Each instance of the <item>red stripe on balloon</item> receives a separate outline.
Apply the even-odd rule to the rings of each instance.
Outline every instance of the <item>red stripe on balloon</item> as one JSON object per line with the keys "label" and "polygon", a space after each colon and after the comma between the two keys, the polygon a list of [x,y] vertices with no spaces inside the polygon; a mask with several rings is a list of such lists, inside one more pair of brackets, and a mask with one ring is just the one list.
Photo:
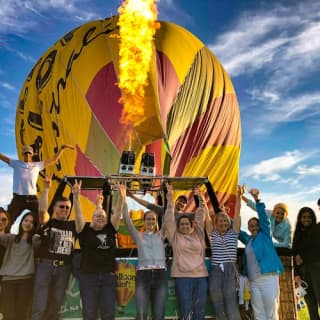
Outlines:
{"label": "red stripe on balloon", "polygon": [[162,122],[163,128],[166,128],[167,116],[175,100],[179,90],[180,86],[179,79],[170,60],[168,58],[163,52],[157,52],[156,56],[157,70],[158,88],[160,107],[160,111]]}
{"label": "red stripe on balloon", "polygon": [[[81,150],[78,145],[76,146],[77,154],[75,166],[75,175],[78,176],[103,176],[103,175],[99,170],[90,160]],[[97,192],[95,191],[83,190],[82,189],[81,194],[93,202],[95,202]]]}
{"label": "red stripe on balloon", "polygon": [[184,131],[176,142],[171,147],[172,160],[171,165],[171,174],[175,176],[181,176],[188,162],[199,155],[203,149],[212,146],[224,146],[228,145],[235,146],[240,146],[240,136],[239,131],[240,121],[240,117],[235,94],[225,94],[223,101],[220,97],[215,99],[203,114],[197,119]]}
{"label": "red stripe on balloon", "polygon": [[161,157],[162,153],[162,140],[160,139],[151,144],[147,145],[145,150],[149,153],[154,153],[155,155],[155,163],[156,175],[162,175],[162,161]]}
{"label": "red stripe on balloon", "polygon": [[103,67],[96,75],[91,83],[86,95],[86,98],[90,106],[92,111],[110,139],[119,151],[123,150],[125,146],[123,127],[120,123],[120,119],[123,106],[118,101],[121,96],[121,92],[117,85],[117,77],[112,62]]}

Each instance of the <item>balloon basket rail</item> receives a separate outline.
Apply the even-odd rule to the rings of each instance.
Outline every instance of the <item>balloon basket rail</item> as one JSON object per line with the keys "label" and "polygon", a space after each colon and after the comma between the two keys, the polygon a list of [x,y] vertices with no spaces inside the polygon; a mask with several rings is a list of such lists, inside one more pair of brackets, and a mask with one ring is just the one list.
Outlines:
{"label": "balloon basket rail", "polygon": [[148,177],[150,176],[132,175],[111,175],[98,177],[86,176],[65,176],[61,179],[59,179],[59,184],[53,197],[48,210],[52,215],[55,201],[60,197],[69,189],[69,197],[72,201],[71,190],[75,180],[82,181],[81,190],[101,190],[104,197],[103,207],[107,213],[111,212],[112,195],[117,189],[117,183],[125,183],[129,192],[139,194],[144,194],[147,192],[152,192],[162,194],[164,201],[164,205],[166,205],[166,182],[173,186],[174,191],[180,192],[184,191],[191,192],[196,186],[204,186],[209,199],[215,212],[219,211],[219,204],[213,187],[207,177],[178,177],[158,176]]}

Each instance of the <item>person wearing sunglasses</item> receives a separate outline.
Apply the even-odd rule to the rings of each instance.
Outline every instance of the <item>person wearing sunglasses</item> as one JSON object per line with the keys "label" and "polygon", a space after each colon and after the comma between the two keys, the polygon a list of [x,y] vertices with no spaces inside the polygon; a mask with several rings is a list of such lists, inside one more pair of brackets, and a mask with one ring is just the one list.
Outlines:
{"label": "person wearing sunglasses", "polygon": [[8,211],[10,216],[13,223],[23,210],[27,209],[36,214],[38,213],[38,208],[39,204],[37,194],[37,183],[39,172],[48,166],[56,164],[62,155],[65,149],[73,149],[71,145],[64,144],[52,158],[44,161],[33,161],[34,153],[32,146],[28,145],[22,147],[22,160],[11,159],[0,152],[0,160],[6,163],[13,168],[13,197],[8,207]]}
{"label": "person wearing sunglasses", "polygon": [[76,233],[75,222],[68,220],[70,214],[71,204],[70,200],[64,197],[57,198],[54,205],[54,212],[51,218],[48,212],[48,195],[51,183],[52,175],[46,174],[44,182],[44,188],[40,198],[39,207],[39,220],[41,226],[39,232],[41,239],[41,243],[36,260],[36,269],[34,285],[34,293],[32,313],[32,320],[53,319],[58,319],[58,314],[60,307],[63,303],[72,267],[72,256]]}

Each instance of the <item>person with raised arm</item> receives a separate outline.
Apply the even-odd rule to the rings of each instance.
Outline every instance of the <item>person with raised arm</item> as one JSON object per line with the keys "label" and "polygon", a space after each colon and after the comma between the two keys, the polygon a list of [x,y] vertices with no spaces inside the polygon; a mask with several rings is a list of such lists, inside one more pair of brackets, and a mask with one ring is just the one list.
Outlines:
{"label": "person with raised arm", "polygon": [[165,214],[164,221],[166,228],[166,235],[173,249],[173,261],[171,269],[171,277],[175,279],[175,289],[180,315],[180,319],[201,320],[205,318],[205,309],[207,297],[207,282],[208,272],[205,263],[205,250],[206,246],[205,241],[204,222],[207,209],[203,194],[198,187],[195,192],[199,199],[199,206],[196,211],[194,221],[188,216],[181,214],[178,219],[177,224],[175,220],[173,196],[173,187],[167,183],[166,185],[167,191],[167,208]]}
{"label": "person with raised arm", "polygon": [[115,311],[115,301],[116,277],[115,273],[116,267],[116,235],[119,225],[122,209],[125,199],[125,191],[123,192],[123,185],[117,184],[119,196],[115,209],[108,222],[105,210],[102,209],[103,196],[98,194],[96,202],[96,208],[92,215],[91,222],[86,222],[84,215],[83,215],[79,198],[82,182],[76,180],[72,188],[76,227],[82,251],[81,256],[79,282],[80,292],[83,307],[82,311],[84,320],[96,320],[100,314],[101,320],[113,320]]}
{"label": "person with raised arm", "polygon": [[[129,216],[127,203],[125,202],[123,209],[123,218],[128,229],[137,246],[138,254],[138,262],[136,276],[136,287],[135,292],[137,313],[136,320],[147,320],[149,307],[151,303],[152,320],[162,320],[165,316],[165,305],[167,293],[167,283],[166,260],[164,244],[164,234],[158,229],[157,214],[153,211],[149,211],[145,212],[143,217],[144,225],[144,231],[142,232],[137,231],[132,222]],[[124,193],[123,198],[126,194],[126,189],[123,185],[120,191]]]}
{"label": "person with raised arm", "polygon": [[40,198],[39,207],[39,219],[41,227],[39,231],[42,240],[36,260],[36,268],[34,288],[34,295],[32,313],[32,320],[54,319],[58,319],[58,313],[65,297],[65,292],[67,288],[72,267],[72,257],[76,233],[75,226],[75,222],[68,220],[70,214],[71,204],[70,199],[63,197],[57,198],[54,205],[54,212],[52,218],[48,212],[48,196],[51,183],[52,175],[46,174],[44,182],[44,188]]}
{"label": "person with raised arm", "polygon": [[211,271],[209,277],[209,290],[212,304],[215,312],[215,316],[217,320],[241,320],[238,303],[237,294],[239,275],[237,264],[237,249],[241,223],[240,209],[241,207],[241,197],[243,189],[239,185],[237,193],[237,199],[234,217],[232,223],[228,214],[223,211],[218,212],[213,215],[213,222],[207,212],[206,221],[206,231],[210,240],[211,254]]}
{"label": "person with raised arm", "polygon": [[250,234],[242,230],[240,232],[239,240],[245,244],[244,263],[243,269],[245,274],[249,279],[251,298],[251,302],[255,319],[260,320],[268,319],[273,320],[279,320],[278,307],[280,291],[279,282],[279,276],[284,270],[281,260],[278,256],[272,240],[271,226],[270,219],[266,212],[265,204],[260,201],[259,193],[259,189],[251,189],[249,192],[254,199],[259,218],[253,217],[248,221],[248,227]]}
{"label": "person with raised arm", "polygon": [[35,214],[37,219],[39,204],[37,194],[37,182],[40,171],[51,165],[56,164],[61,157],[65,149],[74,149],[72,145],[64,144],[52,158],[44,161],[33,161],[34,151],[32,146],[23,146],[22,150],[23,160],[12,159],[1,153],[0,154],[0,160],[6,163],[13,168],[13,198],[7,208],[13,223],[23,210],[27,209],[31,211]]}
{"label": "person with raised arm", "polygon": [[[284,247],[288,248],[291,247],[292,239],[292,227],[290,222],[288,218],[288,206],[284,203],[281,202],[274,205],[273,210],[266,210],[267,215],[269,216],[270,220],[273,242],[276,247]],[[255,202],[246,197],[243,192],[242,199],[252,210],[257,211]],[[243,185],[244,193],[247,185]]]}

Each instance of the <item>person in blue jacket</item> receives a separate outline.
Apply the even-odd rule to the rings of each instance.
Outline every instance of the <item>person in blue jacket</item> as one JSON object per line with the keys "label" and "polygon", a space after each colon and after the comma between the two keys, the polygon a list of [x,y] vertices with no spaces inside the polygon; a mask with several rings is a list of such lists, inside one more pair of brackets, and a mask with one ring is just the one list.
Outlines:
{"label": "person in blue jacket", "polygon": [[278,304],[280,291],[279,282],[279,275],[284,271],[282,263],[276,252],[272,239],[270,219],[266,213],[265,204],[259,201],[259,189],[251,189],[249,192],[254,198],[259,219],[255,217],[248,220],[248,228],[251,235],[241,230],[239,240],[246,245],[244,257],[244,272],[249,280],[251,295],[251,301],[254,314],[256,320],[278,320]]}
{"label": "person in blue jacket", "polygon": [[[281,202],[274,205],[273,210],[265,210],[270,219],[271,229],[273,240],[274,245],[277,247],[284,247],[288,248],[291,247],[292,239],[292,227],[290,222],[288,218],[288,206],[284,203]],[[246,196],[242,195],[242,199],[252,210],[257,211],[255,202],[247,198]],[[244,187],[245,190],[245,184]]]}

